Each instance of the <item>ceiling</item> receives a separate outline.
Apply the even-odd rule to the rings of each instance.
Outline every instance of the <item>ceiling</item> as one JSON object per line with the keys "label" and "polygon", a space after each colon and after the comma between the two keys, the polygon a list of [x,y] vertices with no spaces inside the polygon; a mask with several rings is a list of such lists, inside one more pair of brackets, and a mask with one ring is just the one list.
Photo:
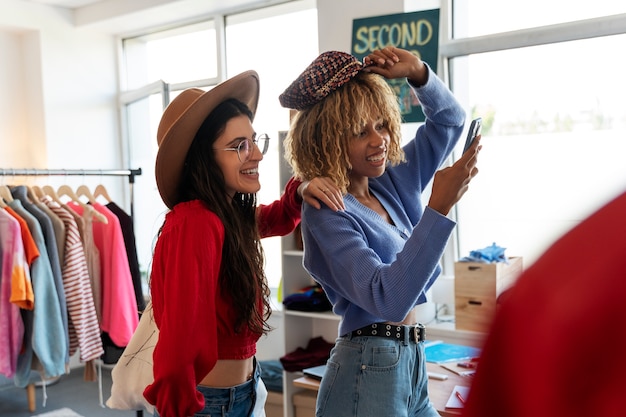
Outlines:
{"label": "ceiling", "polygon": [[[46,5],[60,7],[71,9],[76,9],[85,6],[94,5],[92,4],[101,3],[103,6],[107,3],[113,3],[116,1],[106,0],[22,0],[27,1],[34,3],[44,4]],[[219,9],[228,8],[229,3],[242,3],[241,1],[223,0],[213,0],[211,1],[205,1],[205,3],[209,3],[213,9]],[[155,3],[164,3],[163,1]],[[146,3],[145,1],[142,3]]]}
{"label": "ceiling", "polygon": [[119,0],[21,0],[23,1],[55,7],[65,8],[73,12],[74,26],[79,27],[90,27],[114,34],[130,33],[161,25],[192,20],[198,16],[216,13],[221,13],[253,7],[255,5],[284,3],[289,0],[140,0],[127,1]]}
{"label": "ceiling", "polygon": [[104,0],[26,0],[35,3],[39,3],[48,5],[53,6],[62,7],[72,9],[87,5],[94,4],[92,3],[97,3]]}

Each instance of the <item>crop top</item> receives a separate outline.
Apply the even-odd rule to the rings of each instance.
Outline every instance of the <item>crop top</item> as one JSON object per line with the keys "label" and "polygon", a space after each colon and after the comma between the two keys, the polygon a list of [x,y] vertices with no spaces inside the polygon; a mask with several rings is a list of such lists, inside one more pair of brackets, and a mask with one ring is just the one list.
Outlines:
{"label": "crop top", "polygon": [[[259,335],[252,332],[246,327],[239,333],[235,333],[234,326],[235,315],[232,306],[219,290],[219,275],[225,230],[221,220],[199,200],[178,203],[166,216],[165,223],[154,250],[150,282],[154,317],[160,333],[153,355],[154,382],[144,390],[144,397],[155,406],[161,417],[177,417],[193,415],[205,406],[203,397],[195,387],[211,370],[218,359],[243,359],[251,357],[256,353],[256,345]],[[262,237],[285,235],[291,232],[299,222],[301,203],[296,193],[300,182],[290,179],[280,199],[268,205],[259,205],[257,212],[259,229]],[[258,307],[262,309],[262,299]]]}

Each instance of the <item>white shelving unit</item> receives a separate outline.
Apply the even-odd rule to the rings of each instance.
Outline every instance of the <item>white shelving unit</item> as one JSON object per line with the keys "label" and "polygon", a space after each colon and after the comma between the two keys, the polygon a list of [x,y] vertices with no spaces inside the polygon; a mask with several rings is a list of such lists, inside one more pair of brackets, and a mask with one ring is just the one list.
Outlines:
{"label": "white shelving unit", "polygon": [[[299,347],[305,349],[311,339],[320,336],[330,343],[334,343],[338,331],[339,317],[331,312],[306,312],[283,309],[283,326],[286,354],[294,351]],[[283,292],[284,297],[314,283],[312,279],[302,266],[303,254],[296,244],[296,237],[293,233],[282,238],[281,245]],[[293,381],[297,378],[302,376],[302,372],[283,372],[283,408],[285,417],[294,417],[295,413],[293,401],[293,395],[303,389],[294,386]],[[283,188],[293,173],[285,160],[281,156],[280,171],[280,180]],[[284,154],[282,143],[285,135],[281,132],[279,136],[280,155]]]}

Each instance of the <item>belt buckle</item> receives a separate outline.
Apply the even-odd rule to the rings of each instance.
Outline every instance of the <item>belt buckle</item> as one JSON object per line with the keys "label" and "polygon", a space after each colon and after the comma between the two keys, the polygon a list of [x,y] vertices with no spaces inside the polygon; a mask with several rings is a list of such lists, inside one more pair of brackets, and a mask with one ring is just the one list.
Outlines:
{"label": "belt buckle", "polygon": [[416,342],[418,343],[424,340],[425,338],[425,327],[421,324],[419,324],[413,327],[413,329],[414,337]]}

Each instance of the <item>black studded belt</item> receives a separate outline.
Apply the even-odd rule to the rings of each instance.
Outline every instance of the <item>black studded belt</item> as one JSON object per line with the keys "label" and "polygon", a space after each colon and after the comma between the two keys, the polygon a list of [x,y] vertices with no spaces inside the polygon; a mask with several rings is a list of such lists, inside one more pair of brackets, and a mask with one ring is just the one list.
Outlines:
{"label": "black studded belt", "polygon": [[375,323],[370,325],[369,325],[353,331],[349,334],[353,337],[360,336],[369,336],[384,337],[399,340],[406,340],[407,337],[409,341],[416,342],[423,342],[425,339],[425,327],[421,323],[414,326],[400,325],[396,325],[385,323]]}

